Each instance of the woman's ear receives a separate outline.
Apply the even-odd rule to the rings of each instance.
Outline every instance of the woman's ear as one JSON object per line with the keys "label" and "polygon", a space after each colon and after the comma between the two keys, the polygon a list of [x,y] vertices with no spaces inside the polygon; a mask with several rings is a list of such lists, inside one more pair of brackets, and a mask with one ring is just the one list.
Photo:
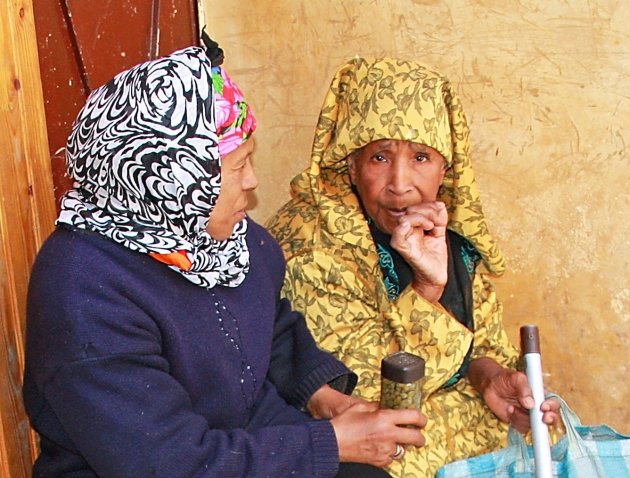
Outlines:
{"label": "woman's ear", "polygon": [[346,160],[348,168],[350,179],[351,184],[353,185],[355,184],[356,170],[356,158],[354,153],[352,153],[346,157]]}

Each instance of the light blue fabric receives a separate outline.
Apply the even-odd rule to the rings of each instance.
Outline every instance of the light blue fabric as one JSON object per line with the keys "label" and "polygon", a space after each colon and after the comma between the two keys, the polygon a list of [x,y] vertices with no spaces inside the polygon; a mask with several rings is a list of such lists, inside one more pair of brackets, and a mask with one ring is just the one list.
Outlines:
{"label": "light blue fabric", "polygon": [[[553,476],[561,478],[630,478],[630,436],[621,434],[606,425],[584,426],[562,398],[554,394],[549,394],[548,397],[554,397],[561,402],[561,413],[567,432],[550,450],[553,463]],[[508,447],[495,452],[447,464],[438,470],[435,478],[535,478],[535,468],[532,447],[527,445],[522,435],[510,428]]]}

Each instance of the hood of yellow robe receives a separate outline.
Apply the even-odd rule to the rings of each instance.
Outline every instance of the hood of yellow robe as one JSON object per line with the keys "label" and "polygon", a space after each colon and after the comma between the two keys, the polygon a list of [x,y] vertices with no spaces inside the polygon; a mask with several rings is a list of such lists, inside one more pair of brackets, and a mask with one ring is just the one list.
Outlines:
{"label": "hood of yellow robe", "polygon": [[355,58],[338,70],[325,97],[315,132],[310,167],[294,178],[291,184],[292,194],[309,203],[315,204],[329,232],[349,243],[368,249],[372,239],[366,223],[349,225],[345,219],[360,211],[360,205],[351,187],[346,158],[349,154],[373,141],[384,139],[406,140],[427,145],[437,150],[444,156],[448,167],[438,198],[447,205],[449,216],[448,227],[471,241],[479,252],[488,271],[499,276],[504,272],[504,259],[487,227],[470,159],[470,132],[461,102],[449,80],[439,73],[420,63],[386,58],[375,59]]}

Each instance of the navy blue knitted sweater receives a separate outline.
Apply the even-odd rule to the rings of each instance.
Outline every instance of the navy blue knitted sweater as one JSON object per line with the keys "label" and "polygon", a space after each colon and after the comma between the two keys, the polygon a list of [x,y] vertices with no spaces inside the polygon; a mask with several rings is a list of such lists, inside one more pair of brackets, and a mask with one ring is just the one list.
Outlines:
{"label": "navy blue knitted sweater", "polygon": [[279,298],[284,272],[284,260],[277,244],[264,229],[250,220],[247,237],[252,264],[245,282],[237,288],[203,289],[144,254],[137,253],[96,234],[58,228],[43,245],[33,269],[28,298],[26,366],[24,381],[24,399],[31,422],[41,436],[41,453],[34,467],[34,477],[223,477],[334,477],[338,468],[338,448],[330,421],[314,420],[300,411],[312,393],[325,383],[346,375],[349,393],[356,379],[341,363],[317,348],[300,314],[292,311],[288,302]]}

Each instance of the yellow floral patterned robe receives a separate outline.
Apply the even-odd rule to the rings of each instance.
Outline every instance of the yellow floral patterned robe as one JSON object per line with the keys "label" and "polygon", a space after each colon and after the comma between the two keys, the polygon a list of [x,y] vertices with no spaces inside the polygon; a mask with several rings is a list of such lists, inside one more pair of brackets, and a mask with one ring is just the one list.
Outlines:
{"label": "yellow floral patterned robe", "polygon": [[490,357],[503,366],[516,366],[517,353],[508,340],[502,324],[502,309],[486,273],[477,270],[472,281],[474,306],[474,333],[465,328],[441,306],[427,302],[408,286],[393,303],[388,300],[375,246],[357,198],[351,189],[345,156],[374,140],[390,138],[408,140],[430,145],[442,153],[449,166],[440,196],[449,209],[449,228],[467,238],[481,254],[486,269],[495,274],[503,273],[503,259],[487,230],[469,158],[469,132],[460,102],[447,79],[421,64],[397,60],[356,58],[338,70],[321,110],[314,142],[311,166],[291,182],[292,198],[269,223],[270,229],[282,246],[287,260],[287,272],[284,293],[306,317],[309,326],[319,344],[345,362],[360,378],[354,394],[369,400],[378,400],[380,392],[380,361],[388,353],[403,350],[419,355],[426,361],[422,411],[428,418],[425,447],[408,449],[403,460],[393,462],[388,471],[395,477],[431,477],[444,463],[489,451],[503,445],[507,429],[483,403],[481,397],[465,378],[446,390],[441,386],[458,371],[472,340],[473,358]]}

